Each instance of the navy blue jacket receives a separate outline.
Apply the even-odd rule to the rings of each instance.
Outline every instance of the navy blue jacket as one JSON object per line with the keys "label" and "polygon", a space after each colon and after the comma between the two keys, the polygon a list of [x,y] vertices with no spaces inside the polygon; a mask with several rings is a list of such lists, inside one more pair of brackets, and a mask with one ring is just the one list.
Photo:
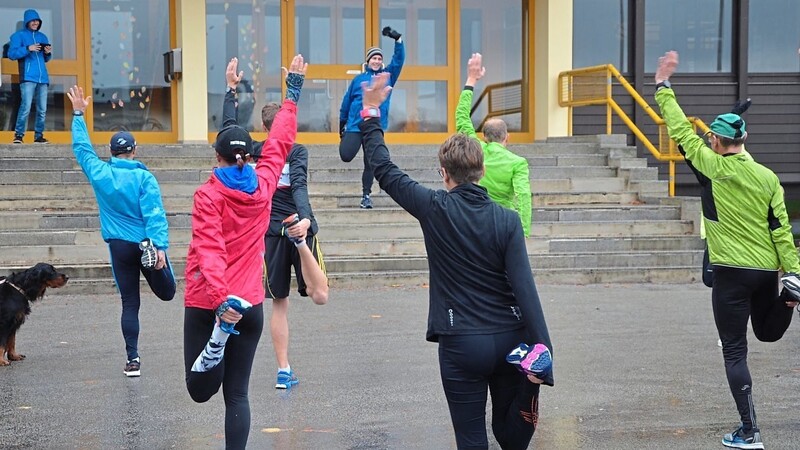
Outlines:
{"label": "navy blue jacket", "polygon": [[[384,140],[383,132],[376,120],[367,120],[360,125],[363,148],[381,188],[401,206],[419,221],[424,237],[430,273],[428,325],[426,339],[435,343],[440,335],[464,335],[500,333],[518,329],[525,329],[529,343],[542,343],[553,349],[529,261],[521,223],[517,212],[502,207],[490,199],[485,188],[473,183],[462,184],[448,191],[430,189],[413,180],[392,162]],[[544,380],[545,384],[553,385],[552,375]]]}
{"label": "navy blue jacket", "polygon": [[[361,82],[369,83],[374,75],[384,72],[388,72],[390,76],[388,84],[393,87],[396,83],[400,75],[405,59],[404,42],[395,42],[394,52],[390,64],[381,70],[375,71],[371,70],[367,64],[364,72],[356,76],[351,82],[344,96],[340,110],[340,121],[347,121],[345,132],[359,132],[358,124],[362,121],[360,114],[363,108]],[[389,108],[391,100],[391,92],[386,100],[380,105],[381,117],[380,121],[381,125],[384,130],[388,128],[388,124]]]}
{"label": "navy blue jacket", "polygon": [[11,35],[8,53],[9,59],[18,61],[20,78],[21,82],[35,82],[41,84],[49,84],[49,79],[46,64],[51,58],[52,54],[45,54],[43,50],[36,52],[32,52],[28,50],[29,46],[35,44],[49,45],[49,41],[46,35],[38,31],[31,31],[28,27],[28,23],[34,20],[41,20],[37,11],[30,9],[24,12],[24,22],[23,29],[18,31]]}

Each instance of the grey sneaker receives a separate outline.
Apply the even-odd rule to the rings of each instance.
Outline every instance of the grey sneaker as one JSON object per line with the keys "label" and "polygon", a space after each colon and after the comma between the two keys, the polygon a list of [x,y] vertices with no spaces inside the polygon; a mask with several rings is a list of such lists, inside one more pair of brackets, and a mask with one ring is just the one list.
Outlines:
{"label": "grey sneaker", "polygon": [[781,277],[781,281],[783,285],[786,290],[795,301],[800,301],[800,275],[793,273],[786,273]]}
{"label": "grey sneaker", "polygon": [[154,246],[151,239],[147,238],[139,243],[139,247],[142,251],[141,262],[142,267],[146,269],[152,269],[156,266],[158,259],[157,250]]}
{"label": "grey sneaker", "polygon": [[763,450],[764,446],[760,436],[760,432],[751,430],[748,434],[744,432],[742,426],[741,426],[731,433],[725,434],[722,440],[723,445],[730,448],[745,449],[758,449]]}

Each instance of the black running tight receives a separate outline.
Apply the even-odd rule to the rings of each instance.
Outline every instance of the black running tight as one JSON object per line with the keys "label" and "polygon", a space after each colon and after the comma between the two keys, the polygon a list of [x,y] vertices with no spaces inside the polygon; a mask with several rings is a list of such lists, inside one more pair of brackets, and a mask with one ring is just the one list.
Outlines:
{"label": "black running tight", "polygon": [[[349,162],[353,160],[361,147],[362,141],[362,136],[360,132],[345,132],[342,137],[339,148],[340,158],[345,162]],[[365,154],[364,155],[364,169],[362,173],[362,195],[369,195],[373,184],[374,176],[373,172]]]}
{"label": "black running tight", "polygon": [[439,336],[439,359],[442,382],[447,400],[454,429],[458,449],[488,449],[488,441],[485,419],[487,392],[491,394],[492,404],[492,416],[491,421],[493,434],[502,449],[527,449],[534,433],[538,420],[538,407],[539,385],[529,382],[526,376],[505,360],[505,356],[520,343],[526,341],[523,329],[503,333],[479,335]]}
{"label": "black running tight", "polygon": [[794,309],[786,306],[784,293],[778,294],[779,277],[777,271],[772,271],[736,268],[715,265],[713,271],[712,305],[715,321],[723,347],[723,354],[728,382],[744,427],[748,431],[757,426],[752,397],[752,381],[747,362],[747,323],[749,318],[756,338],[764,342],[775,342],[781,338],[790,325]]}
{"label": "black running tight", "polygon": [[185,307],[184,334],[184,354],[187,390],[195,402],[202,403],[207,401],[219,391],[221,385],[225,404],[225,433],[226,449],[245,449],[250,431],[250,410],[248,392],[251,370],[257,346],[263,330],[263,302],[247,311],[235,327],[240,334],[230,336],[227,341],[222,362],[208,372],[191,372],[192,365],[208,343],[215,323],[215,313],[211,310]]}

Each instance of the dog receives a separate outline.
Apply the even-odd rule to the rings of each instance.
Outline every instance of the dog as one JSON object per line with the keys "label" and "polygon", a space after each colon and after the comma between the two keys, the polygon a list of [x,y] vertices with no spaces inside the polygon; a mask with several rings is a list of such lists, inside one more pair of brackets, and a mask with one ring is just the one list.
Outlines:
{"label": "dog", "polygon": [[34,266],[19,273],[13,273],[7,277],[0,277],[0,366],[10,365],[10,361],[21,361],[25,356],[16,352],[16,333],[24,322],[31,311],[31,303],[42,298],[47,288],[59,288],[64,286],[70,278],[66,275],[58,272],[52,265],[45,263],[39,263]]}

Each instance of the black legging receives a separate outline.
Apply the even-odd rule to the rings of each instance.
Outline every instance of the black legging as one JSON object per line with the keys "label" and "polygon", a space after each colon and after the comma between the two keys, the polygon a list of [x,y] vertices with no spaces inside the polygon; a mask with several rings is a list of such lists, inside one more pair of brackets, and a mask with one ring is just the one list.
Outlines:
{"label": "black legging", "polygon": [[788,298],[784,292],[778,293],[778,272],[772,271],[737,268],[715,265],[713,271],[712,305],[716,326],[722,343],[727,379],[745,429],[758,428],[752,399],[752,381],[747,362],[747,323],[749,318],[756,338],[764,342],[775,342],[781,338],[791,323],[793,310],[784,303]]}
{"label": "black legging", "polygon": [[505,361],[505,356],[520,343],[526,341],[523,329],[501,333],[481,335],[439,336],[439,360],[441,377],[453,424],[458,449],[488,449],[485,416],[488,387],[492,402],[492,431],[502,449],[527,449],[538,422],[538,407],[539,385],[532,383],[513,366]]}
{"label": "black legging", "polygon": [[113,275],[120,293],[122,304],[121,327],[126,347],[127,359],[131,360],[139,356],[138,351],[138,338],[140,330],[138,313],[140,308],[140,273],[144,276],[154,294],[163,301],[172,300],[176,292],[176,283],[168,258],[166,267],[160,270],[151,270],[142,268],[141,263],[142,251],[137,243],[113,239],[108,241]]}
{"label": "black legging", "polygon": [[248,392],[250,375],[256,350],[263,328],[263,303],[252,307],[235,326],[240,335],[230,335],[225,346],[224,355],[221,363],[207,372],[191,372],[192,365],[208,343],[215,323],[215,313],[211,310],[189,307],[185,308],[184,333],[184,354],[187,390],[194,401],[200,403],[206,402],[219,391],[222,385],[225,407],[225,433],[226,449],[245,449],[249,435],[251,419]]}
{"label": "black legging", "polygon": [[[339,148],[341,160],[345,162],[349,162],[353,160],[361,147],[362,141],[362,136],[360,132],[345,132],[342,137]],[[364,169],[362,175],[362,195],[369,195],[371,192],[371,188],[373,184],[374,175],[365,153],[364,156]]]}

